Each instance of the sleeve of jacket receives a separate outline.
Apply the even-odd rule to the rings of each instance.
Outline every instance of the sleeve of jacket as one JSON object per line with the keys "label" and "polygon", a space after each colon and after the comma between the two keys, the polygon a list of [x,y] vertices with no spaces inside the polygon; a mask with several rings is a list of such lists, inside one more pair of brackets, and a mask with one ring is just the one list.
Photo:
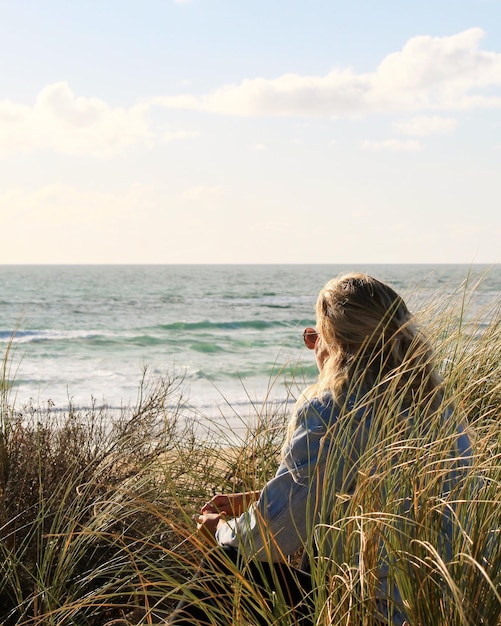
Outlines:
{"label": "sleeve of jacket", "polygon": [[249,558],[256,557],[262,560],[270,560],[278,561],[298,550],[305,542],[308,528],[312,521],[312,513],[315,508],[316,488],[324,469],[324,456],[323,451],[328,424],[335,420],[333,404],[326,405],[317,400],[312,400],[299,409],[297,417],[297,427],[285,451],[282,462],[275,476],[263,488],[259,500],[238,518],[231,519],[219,528],[216,534],[218,544],[236,547]]}

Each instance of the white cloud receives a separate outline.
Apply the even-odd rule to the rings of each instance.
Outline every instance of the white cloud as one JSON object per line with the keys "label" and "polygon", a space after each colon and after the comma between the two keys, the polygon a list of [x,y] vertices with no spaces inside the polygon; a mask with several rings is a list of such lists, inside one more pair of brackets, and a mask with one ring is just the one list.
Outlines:
{"label": "white cloud", "polygon": [[371,141],[367,140],[362,143],[362,149],[378,151],[384,150],[395,151],[419,151],[422,147],[419,141],[415,140],[410,140],[404,141],[393,139],[387,139],[389,140],[377,141]]}
{"label": "white cloud", "polygon": [[197,137],[201,134],[197,131],[166,131],[161,134],[160,138],[163,142],[167,143],[171,141],[178,140],[186,139],[196,137]]}
{"label": "white cloud", "polygon": [[425,136],[439,134],[447,134],[453,132],[457,125],[457,120],[452,118],[448,118],[437,116],[418,116],[408,120],[395,123],[394,126],[395,131],[405,135],[418,136]]}
{"label": "white cloud", "polygon": [[[241,116],[315,116],[331,118],[338,116],[358,116],[374,113],[411,113],[491,107],[501,107],[501,53],[480,50],[480,44],[484,33],[479,27],[448,37],[421,36],[410,39],[401,50],[388,55],[373,72],[357,74],[352,68],[334,69],[325,76],[304,76],[297,74],[286,74],[273,79],[256,78],[225,86],[203,96],[183,95],[152,98],[130,108],[112,107],[100,98],[77,96],[65,81],[45,86],[31,106],[6,100],[0,101],[0,157],[14,153],[45,149],[71,155],[109,158],[137,145],[149,145],[194,137],[199,133],[154,125],[149,115],[153,106],[172,107]],[[456,121],[445,116],[425,114],[398,123],[394,128],[399,132],[413,137],[453,131]]]}
{"label": "white cloud", "polygon": [[478,48],[484,34],[481,28],[473,28],[449,37],[418,36],[409,40],[402,50],[388,55],[372,73],[357,74],[350,68],[333,70],[324,76],[303,76],[296,74],[286,74],[274,79],[257,78],[244,80],[240,83],[227,85],[203,96],[181,95],[155,98],[153,103],[163,106],[242,116],[319,116],[332,117],[341,115],[352,116],[377,112],[410,112],[423,110],[456,110],[491,107],[501,107],[501,96],[488,92],[493,88],[501,87],[501,53],[483,51]]}
{"label": "white cloud", "polygon": [[373,211],[369,209],[365,208],[363,209],[358,209],[351,211],[350,215],[356,220],[360,221],[364,221],[373,217]]}
{"label": "white cloud", "polygon": [[[5,101],[0,101],[0,157],[16,152],[28,152],[38,149],[49,149],[72,155],[102,157],[111,157],[136,144],[152,144],[156,139],[156,134],[152,129],[147,118],[149,107],[143,104],[126,109],[122,108],[112,108],[101,99],[77,97],[65,81],[45,86],[37,97],[33,107]],[[181,131],[173,132],[164,131],[158,139],[168,141],[190,137],[195,134]]]}
{"label": "white cloud", "polygon": [[284,234],[291,234],[295,233],[294,228],[290,221],[272,220],[271,219],[264,221],[259,221],[249,224],[249,232],[252,234],[257,234],[260,238],[268,236],[266,235],[278,236],[282,239],[284,238]]}
{"label": "white cloud", "polygon": [[35,223],[42,223],[44,227],[69,223],[83,224],[93,222],[102,222],[111,217],[125,217],[146,210],[151,204],[149,197],[150,189],[140,185],[132,185],[124,191],[119,193],[109,193],[98,191],[89,191],[58,183],[54,183],[31,190],[19,188],[13,188],[0,194],[0,215],[3,224],[24,222]]}
{"label": "white cloud", "polygon": [[182,194],[182,200],[187,201],[195,201],[211,199],[216,199],[222,197],[224,194],[222,187],[219,185],[201,185],[190,189],[186,191]]}

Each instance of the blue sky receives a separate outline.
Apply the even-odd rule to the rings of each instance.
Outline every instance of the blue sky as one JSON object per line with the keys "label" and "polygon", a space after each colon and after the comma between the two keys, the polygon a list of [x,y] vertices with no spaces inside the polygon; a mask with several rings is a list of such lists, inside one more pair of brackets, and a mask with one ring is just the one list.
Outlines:
{"label": "blue sky", "polygon": [[79,2],[17,0],[0,4],[0,221],[0,263],[498,263],[501,238],[501,0],[444,1],[276,0],[245,2],[222,0],[90,0]]}

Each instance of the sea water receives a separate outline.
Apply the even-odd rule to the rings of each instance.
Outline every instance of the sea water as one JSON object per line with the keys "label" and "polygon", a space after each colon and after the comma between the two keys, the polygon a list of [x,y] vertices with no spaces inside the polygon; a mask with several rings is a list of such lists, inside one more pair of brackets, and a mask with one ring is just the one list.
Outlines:
{"label": "sea water", "polygon": [[380,265],[376,266],[304,265],[192,265],[161,266],[0,266],[0,355],[5,356],[6,377],[12,383],[8,398],[18,406],[49,403],[57,409],[65,410],[70,404],[84,409],[94,403],[114,408],[135,405],[144,373],[149,384],[162,377],[180,378],[183,397],[192,408],[212,418],[233,411],[242,413],[272,396],[278,400],[286,396],[290,380],[312,382],[316,372],[313,355],[302,345],[303,327],[315,324],[314,305],[318,292],[328,279],[348,270],[366,271],[391,285],[418,308],[434,297],[462,292],[464,283],[476,284],[474,307],[481,308],[500,300],[501,272],[499,267],[448,265]]}

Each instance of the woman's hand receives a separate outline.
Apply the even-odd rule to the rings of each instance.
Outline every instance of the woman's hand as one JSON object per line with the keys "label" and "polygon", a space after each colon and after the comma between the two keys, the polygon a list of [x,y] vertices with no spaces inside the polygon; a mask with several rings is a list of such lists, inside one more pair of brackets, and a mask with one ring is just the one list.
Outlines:
{"label": "woman's hand", "polygon": [[229,516],[238,517],[248,508],[249,504],[259,498],[259,491],[240,493],[230,494],[217,494],[208,502],[201,509],[202,514],[219,513]]}
{"label": "woman's hand", "polygon": [[220,523],[224,523],[224,519],[222,515],[218,513],[208,513],[197,516],[193,516],[197,524],[197,531],[206,543],[210,545],[216,545],[215,534]]}
{"label": "woman's hand", "polygon": [[229,516],[236,516],[235,508],[238,508],[237,498],[240,494],[217,494],[211,498],[211,500],[204,504],[201,510],[201,514],[222,513]]}

